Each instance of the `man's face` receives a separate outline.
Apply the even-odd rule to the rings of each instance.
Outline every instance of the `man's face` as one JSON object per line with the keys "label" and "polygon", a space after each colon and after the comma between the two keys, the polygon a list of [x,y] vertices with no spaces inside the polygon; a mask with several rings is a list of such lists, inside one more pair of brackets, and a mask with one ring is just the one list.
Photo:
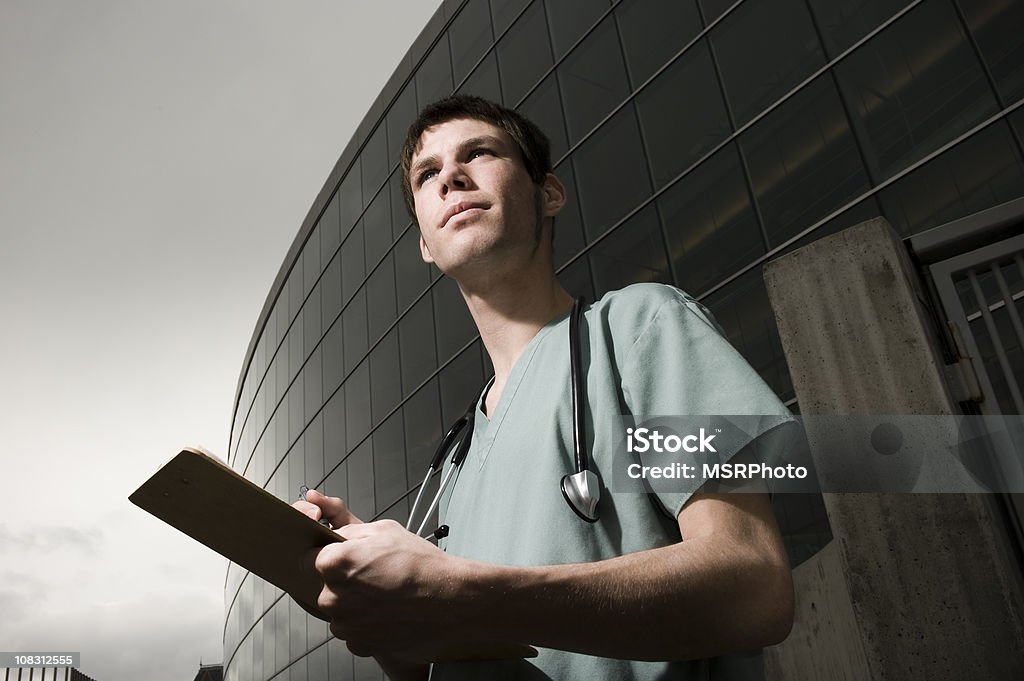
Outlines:
{"label": "man's face", "polygon": [[474,119],[454,119],[427,129],[421,137],[419,150],[413,155],[409,176],[420,233],[421,254],[426,262],[434,262],[444,272],[456,278],[480,268],[492,271],[513,265],[516,259],[532,258],[538,249],[544,217],[558,212],[562,202],[550,200],[547,180],[542,188],[534,184],[526,169],[517,146],[508,134],[494,125]]}

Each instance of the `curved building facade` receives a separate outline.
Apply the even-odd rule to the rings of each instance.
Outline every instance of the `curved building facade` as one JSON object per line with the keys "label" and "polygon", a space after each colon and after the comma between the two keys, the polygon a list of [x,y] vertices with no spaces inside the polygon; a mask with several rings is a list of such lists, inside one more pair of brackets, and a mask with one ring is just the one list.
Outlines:
{"label": "curved building facade", "polygon": [[[229,465],[282,499],[291,501],[304,483],[343,497],[362,518],[406,518],[413,491],[446,424],[461,414],[489,373],[488,361],[455,284],[420,259],[417,232],[403,205],[396,154],[418,108],[452,92],[476,93],[517,109],[538,123],[551,138],[555,171],[569,190],[570,202],[556,222],[555,264],[568,291],[591,298],[634,281],[674,283],[710,306],[732,342],[785,401],[795,398],[760,274],[767,260],[845,227],[882,214],[905,237],[1024,194],[1024,49],[1016,28],[1024,24],[1024,3],[1001,0],[573,0],[446,0],[422,32],[349,143],[299,229],[256,324],[239,380],[229,447]],[[374,661],[357,658],[279,590],[231,564],[225,582],[224,656],[227,680],[381,678]],[[792,499],[779,511],[794,561],[829,534],[815,500]]]}

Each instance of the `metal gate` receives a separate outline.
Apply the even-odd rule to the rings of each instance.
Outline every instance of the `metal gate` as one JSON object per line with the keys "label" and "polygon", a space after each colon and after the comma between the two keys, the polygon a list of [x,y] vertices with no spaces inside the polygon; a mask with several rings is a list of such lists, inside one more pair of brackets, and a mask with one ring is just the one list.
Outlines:
{"label": "metal gate", "polygon": [[[940,316],[947,346],[953,356],[948,373],[951,390],[965,412],[985,415],[1024,414],[1024,323],[1024,201],[1023,197],[934,229],[910,239],[910,248],[920,265]],[[1015,528],[1019,545],[1024,547],[1024,494],[1003,495],[1011,524]]]}

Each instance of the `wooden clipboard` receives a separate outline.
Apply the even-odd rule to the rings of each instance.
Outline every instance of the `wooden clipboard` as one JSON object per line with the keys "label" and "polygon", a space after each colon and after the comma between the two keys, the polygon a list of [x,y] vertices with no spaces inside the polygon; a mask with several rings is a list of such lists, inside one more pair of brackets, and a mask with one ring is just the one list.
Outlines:
{"label": "wooden clipboard", "polygon": [[342,540],[340,536],[237,473],[212,455],[195,448],[185,448],[128,497],[131,502],[200,542],[218,553],[290,594],[305,597],[307,603],[315,603],[320,587],[315,577],[302,572],[302,560],[309,551]]}
{"label": "wooden clipboard", "polygon": [[[212,455],[197,448],[185,448],[128,497],[132,503],[178,529],[242,567],[287,592],[311,613],[323,619],[310,604],[315,604],[322,586],[317,578],[304,572],[301,562],[310,551],[344,539],[337,534],[240,475]],[[438,651],[436,661],[506,659],[537,657],[537,651],[532,646],[498,642],[453,643]]]}

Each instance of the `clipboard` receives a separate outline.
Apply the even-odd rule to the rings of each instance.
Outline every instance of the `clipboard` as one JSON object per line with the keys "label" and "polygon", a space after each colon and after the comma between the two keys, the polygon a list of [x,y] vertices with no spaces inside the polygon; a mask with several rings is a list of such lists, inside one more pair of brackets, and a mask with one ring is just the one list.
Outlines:
{"label": "clipboard", "polygon": [[[315,603],[322,587],[318,579],[303,572],[302,561],[308,552],[345,539],[237,473],[214,456],[198,448],[186,447],[128,497],[132,503],[195,539],[235,563],[288,593],[311,614],[324,619],[310,603]],[[527,645],[501,642],[454,642],[438,650],[435,661],[484,660],[527,658],[537,657],[537,649]]]}
{"label": "clipboard", "polygon": [[226,558],[290,594],[303,597],[306,603],[315,603],[321,587],[313,575],[304,574],[301,565],[303,557],[311,550],[344,540],[340,536],[237,473],[214,456],[197,448],[185,448],[128,497],[131,502],[200,542]]}

